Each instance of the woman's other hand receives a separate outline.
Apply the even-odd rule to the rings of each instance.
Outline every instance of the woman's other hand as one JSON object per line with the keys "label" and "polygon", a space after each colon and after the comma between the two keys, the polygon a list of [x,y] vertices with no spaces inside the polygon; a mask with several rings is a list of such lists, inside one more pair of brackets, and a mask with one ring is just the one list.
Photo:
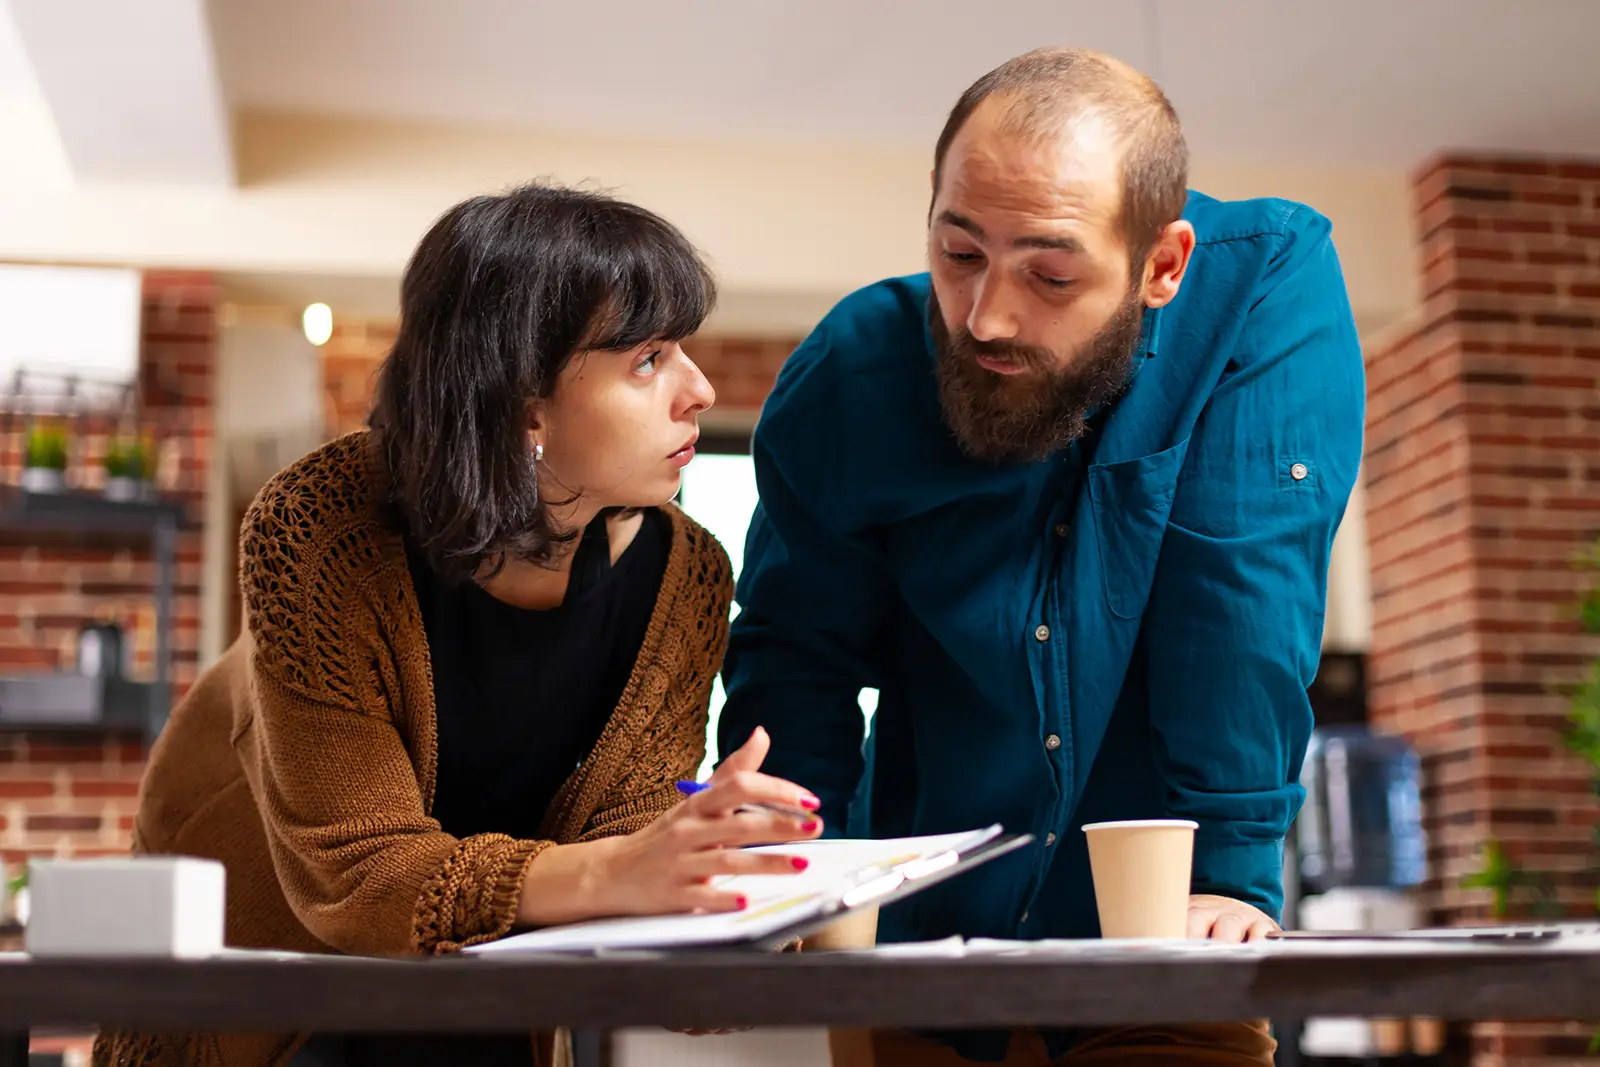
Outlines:
{"label": "woman's other hand", "polygon": [[609,916],[738,911],[748,904],[739,894],[712,886],[715,877],[735,874],[792,875],[806,868],[803,858],[745,851],[745,846],[812,839],[821,834],[821,820],[815,815],[792,816],[758,809],[761,804],[815,813],[820,802],[799,786],[758,772],[771,744],[767,732],[758,728],[745,745],[723,762],[711,778],[709,787],[684,800],[649,826],[633,834],[584,844],[550,847],[528,866],[518,916],[524,924],[542,926]]}

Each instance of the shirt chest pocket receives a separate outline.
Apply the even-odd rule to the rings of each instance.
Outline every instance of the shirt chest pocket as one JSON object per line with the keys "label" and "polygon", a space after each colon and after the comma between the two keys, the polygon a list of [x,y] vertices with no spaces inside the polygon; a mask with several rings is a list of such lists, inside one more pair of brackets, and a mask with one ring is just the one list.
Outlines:
{"label": "shirt chest pocket", "polygon": [[1189,442],[1187,438],[1166,450],[1146,456],[1113,463],[1091,465],[1088,471],[1088,488],[1105,598],[1112,613],[1120,619],[1138,618],[1148,599],[1164,533]]}

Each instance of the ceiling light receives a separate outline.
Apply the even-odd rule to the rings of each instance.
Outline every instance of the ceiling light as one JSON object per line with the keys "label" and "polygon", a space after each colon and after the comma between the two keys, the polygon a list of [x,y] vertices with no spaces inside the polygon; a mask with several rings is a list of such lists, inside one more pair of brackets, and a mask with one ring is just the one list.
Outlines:
{"label": "ceiling light", "polygon": [[306,338],[315,346],[322,346],[330,339],[333,328],[332,312],[327,304],[318,302],[308,305],[304,311],[302,321],[303,328]]}

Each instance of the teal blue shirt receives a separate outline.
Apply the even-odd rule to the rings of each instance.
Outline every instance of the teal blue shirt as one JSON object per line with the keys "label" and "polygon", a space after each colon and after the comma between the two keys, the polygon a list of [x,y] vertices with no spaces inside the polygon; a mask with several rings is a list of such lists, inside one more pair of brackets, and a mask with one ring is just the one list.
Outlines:
{"label": "teal blue shirt", "polygon": [[[928,276],[889,279],[845,298],[790,357],[764,410],[752,446],[761,499],[750,529],[727,663],[719,742],[726,753],[764,724],[775,743],[765,769],[816,791],[831,830],[878,837],[958,831],[994,823],[1036,836],[1035,845],[903,902],[883,916],[883,938],[1095,936],[1098,928],[1081,824],[1110,818],[1183,817],[1199,822],[1192,886],[1280,912],[1283,838],[1304,796],[1297,781],[1312,722],[1306,690],[1318,666],[1330,549],[1361,460],[1365,394],[1361,353],[1327,219],[1305,206],[1273,199],[1226,203],[1192,193],[1186,213],[1198,236],[1190,268],[1174,301],[1146,314],[1130,389],[1106,411],[1093,452],[1083,441],[1040,463],[997,466],[965,458],[941,420],[927,320]],[[866,744],[857,695],[866,686],[881,692]]]}

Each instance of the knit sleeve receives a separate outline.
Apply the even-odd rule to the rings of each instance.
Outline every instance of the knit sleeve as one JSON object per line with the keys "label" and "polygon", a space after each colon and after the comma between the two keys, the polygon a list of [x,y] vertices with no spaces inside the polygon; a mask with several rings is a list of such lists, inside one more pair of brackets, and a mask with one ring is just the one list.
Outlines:
{"label": "knit sleeve", "polygon": [[663,592],[677,598],[673,624],[658,636],[657,668],[644,674],[644,692],[624,696],[624,703],[643,701],[657,710],[637,738],[629,769],[615,781],[581,835],[584,841],[634,832],[646,826],[682,799],[675,786],[678,781],[695,777],[705,757],[709,705],[714,681],[726,646],[733,589],[731,564],[723,548],[708,531],[686,522],[690,565],[677,589]]}
{"label": "knit sleeve", "polygon": [[424,641],[396,642],[394,620],[403,617],[408,580],[393,565],[360,502],[361,487],[340,464],[312,456],[269,483],[248,514],[241,536],[241,575],[250,645],[249,696],[235,728],[236,745],[264,825],[276,875],[295,916],[312,934],[337,950],[363,956],[443,951],[505,935],[514,925],[524,871],[548,843],[488,834],[459,839],[445,833],[425,809],[423,778],[431,785],[432,753],[409,752],[396,725],[409,687],[429,684]]}

